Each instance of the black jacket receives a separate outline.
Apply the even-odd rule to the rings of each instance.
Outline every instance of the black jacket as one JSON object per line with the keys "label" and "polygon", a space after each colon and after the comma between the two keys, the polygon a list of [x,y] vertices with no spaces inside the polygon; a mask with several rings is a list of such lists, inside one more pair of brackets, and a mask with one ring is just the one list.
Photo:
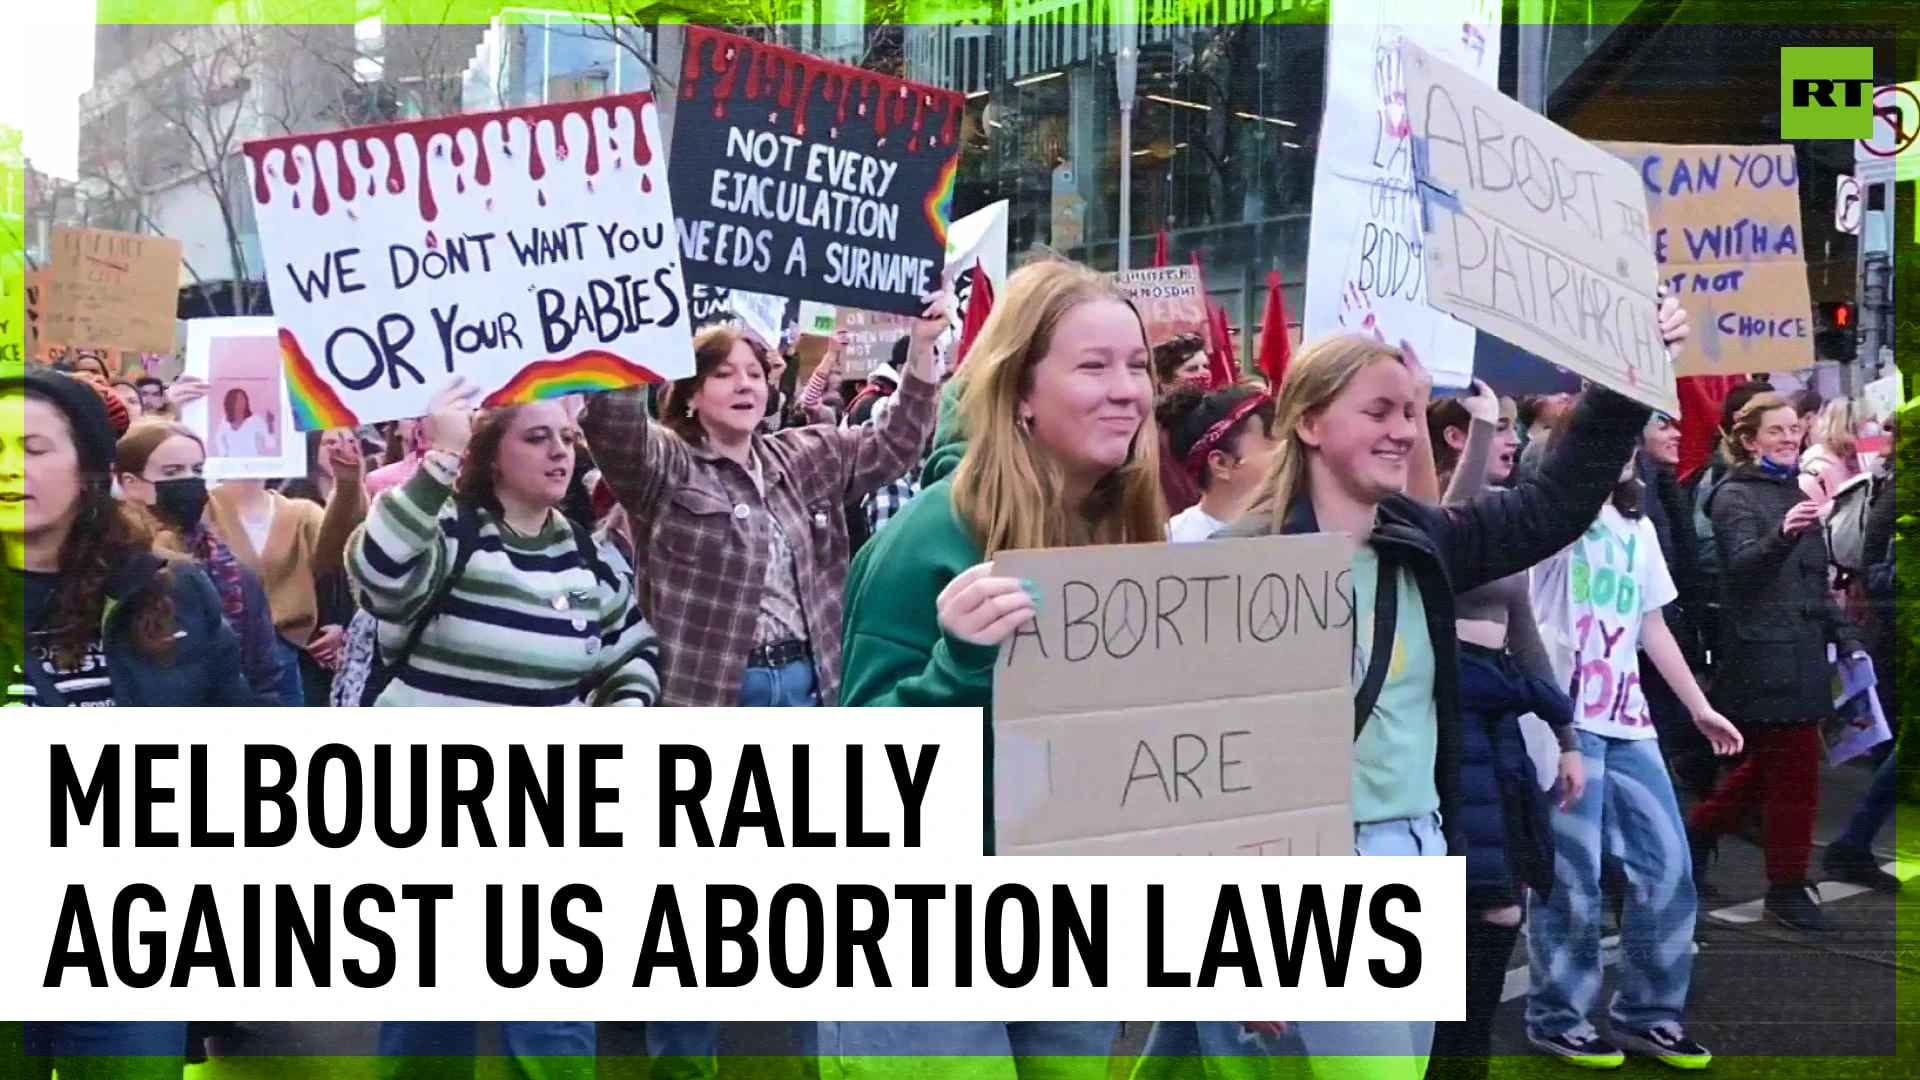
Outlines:
{"label": "black jacket", "polygon": [[1691,668],[1697,671],[1705,667],[1704,642],[1701,637],[1702,614],[1708,602],[1708,590],[1699,565],[1698,546],[1690,501],[1672,470],[1642,458],[1639,473],[1645,488],[1645,514],[1655,528],[1661,550],[1677,592],[1677,598],[1662,610],[1666,622],[1683,651]]}
{"label": "black jacket", "polygon": [[[1435,700],[1439,727],[1435,774],[1444,831],[1452,854],[1466,853],[1460,826],[1459,655],[1453,596],[1524,570],[1559,553],[1585,533],[1611,493],[1651,412],[1648,408],[1598,386],[1577,405],[1565,436],[1557,440],[1538,467],[1510,489],[1492,489],[1467,504],[1445,508],[1427,505],[1403,495],[1391,495],[1378,506],[1371,544],[1411,571],[1419,588],[1435,656]],[[1309,498],[1298,497],[1281,533],[1292,535],[1319,531]],[[1273,533],[1271,513],[1257,509],[1224,535],[1255,536]]]}
{"label": "black jacket", "polygon": [[[108,602],[102,617],[102,644],[115,706],[194,707],[251,706],[261,704],[246,682],[238,639],[223,617],[218,592],[204,573],[185,560],[171,560],[144,552],[129,559],[108,585]],[[174,636],[171,657],[158,661],[146,659],[135,649],[134,617],[158,588],[171,588]]]}
{"label": "black jacket", "polygon": [[1847,652],[1861,648],[1860,634],[1848,624],[1829,587],[1829,556],[1823,530],[1816,526],[1790,538],[1781,531],[1788,510],[1806,499],[1795,477],[1770,475],[1756,465],[1736,465],[1707,504],[1722,563],[1720,637],[1713,691],[1716,708],[1742,725],[1795,723],[1820,720],[1833,714],[1827,646],[1834,643]]}

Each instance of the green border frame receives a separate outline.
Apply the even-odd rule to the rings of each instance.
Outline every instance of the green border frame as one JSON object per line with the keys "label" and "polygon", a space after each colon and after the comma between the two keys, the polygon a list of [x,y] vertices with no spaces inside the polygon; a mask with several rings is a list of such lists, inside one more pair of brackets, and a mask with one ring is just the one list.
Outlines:
{"label": "green border frame", "polygon": [[[525,6],[605,15],[608,0],[345,0],[98,0],[97,21],[102,24],[184,25],[230,21],[350,24],[376,12],[391,23],[487,22],[504,6]],[[1920,905],[1904,897],[1896,905],[1896,1048],[1893,1057],[1719,1057],[1713,1065],[1716,1075],[1767,1078],[1899,1077],[1920,1068],[1920,995]],[[23,173],[16,131],[0,126],[0,274],[0,363],[21,349]],[[1894,348],[1910,393],[1920,386],[1920,313],[1915,298],[1920,275],[1919,183],[1901,184],[1895,222],[1897,280],[1909,283],[1896,299]],[[1897,71],[1920,73],[1920,22],[1911,3],[1838,0],[1817,7],[1824,25],[1888,26],[1896,33]],[[1810,8],[1803,0],[1757,0],[1692,6],[1673,0],[1648,0],[1649,5],[1671,9],[1678,24],[1804,25]],[[1903,862],[1920,863],[1920,737],[1910,734],[1900,749],[1902,803],[1896,814],[1896,841]],[[877,22],[944,23],[975,20],[1001,6],[974,0],[886,0],[869,5]],[[922,1080],[985,1077],[1003,1064],[994,1059],[890,1058],[872,1062],[894,1075]],[[630,6],[661,21],[733,22],[742,8],[725,0],[635,0]],[[1204,0],[1113,0],[1115,10],[1133,9],[1141,23],[1199,21],[1217,6]],[[1900,640],[1920,642],[1920,563],[1899,567]],[[1920,445],[1920,431],[1901,438],[1898,498],[1902,506],[1920,506],[1920,466],[1912,451]],[[1128,1059],[1112,1059],[1104,1069],[1089,1068],[1091,1059],[1049,1061],[1047,1072],[1103,1080],[1125,1080]],[[1569,1075],[1564,1064],[1541,1058],[1502,1057],[1493,1060],[1494,1076]],[[1249,21],[1265,23],[1323,22],[1327,11],[1325,0],[1295,0],[1285,9]],[[1903,648],[1893,678],[1898,702],[1909,702],[1920,681],[1920,657]],[[342,1058],[321,1069],[317,1059],[283,1059],[302,1077],[353,1075],[364,1059]],[[1339,1076],[1404,1075],[1400,1060],[1348,1060]],[[1557,4],[1556,26],[1585,26],[1584,3]],[[767,1080],[799,1076],[792,1059],[763,1058]],[[1537,14],[1545,8],[1543,0],[1507,0],[1508,13]],[[601,1058],[598,1067],[637,1077],[627,1059]],[[1909,724],[1920,723],[1920,710],[1904,705],[1897,711]],[[1228,1074],[1242,1072],[1248,1059],[1223,1059]],[[17,1052],[17,1044],[0,1037],[0,1056]],[[1255,7],[1278,8],[1284,0],[1254,0]],[[0,424],[0,437],[19,424],[17,417]],[[11,633],[18,633],[19,613],[9,612]],[[659,1076],[678,1076],[681,1069],[657,1069]],[[554,1058],[557,1075],[573,1071]]]}

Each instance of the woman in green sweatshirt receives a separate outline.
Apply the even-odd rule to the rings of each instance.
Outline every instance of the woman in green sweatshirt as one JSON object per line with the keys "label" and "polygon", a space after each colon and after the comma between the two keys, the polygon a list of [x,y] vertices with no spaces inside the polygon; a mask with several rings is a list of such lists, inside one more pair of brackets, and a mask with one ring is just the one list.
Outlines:
{"label": "woman in green sweatshirt", "polygon": [[[849,579],[844,618],[843,705],[863,707],[978,707],[987,711],[984,844],[992,850],[991,706],[993,671],[1000,644],[1036,616],[1038,600],[1030,583],[997,575],[990,560],[1002,551],[1162,541],[1166,517],[1158,483],[1151,361],[1140,316],[1105,276],[1073,263],[1047,260],[1017,271],[970,352],[956,407],[942,427],[968,433],[941,461],[958,463],[932,481],[855,559]],[[1116,1023],[939,1023],[821,1023],[821,1056],[877,1059],[872,1068],[897,1072],[903,1055],[939,1063],[934,1075],[982,1080],[1094,1080],[1104,1077]]]}

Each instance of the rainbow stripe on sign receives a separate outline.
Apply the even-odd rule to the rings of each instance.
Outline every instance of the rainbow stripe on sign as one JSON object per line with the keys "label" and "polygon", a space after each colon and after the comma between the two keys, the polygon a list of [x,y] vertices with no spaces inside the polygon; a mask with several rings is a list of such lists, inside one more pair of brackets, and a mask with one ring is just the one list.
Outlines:
{"label": "rainbow stripe on sign", "polygon": [[483,407],[495,407],[580,393],[594,393],[618,389],[642,383],[662,381],[660,376],[649,369],[603,350],[589,349],[566,358],[537,361],[522,369],[513,379],[484,399]]}
{"label": "rainbow stripe on sign", "polygon": [[353,428],[360,425],[354,413],[345,406],[331,385],[321,378],[289,329],[281,328],[278,333],[281,358],[296,429],[302,431],[321,431]]}
{"label": "rainbow stripe on sign", "polygon": [[956,152],[943,168],[936,183],[930,191],[924,206],[925,213],[931,228],[943,248],[947,243],[947,239],[951,202],[956,186],[960,155]]}

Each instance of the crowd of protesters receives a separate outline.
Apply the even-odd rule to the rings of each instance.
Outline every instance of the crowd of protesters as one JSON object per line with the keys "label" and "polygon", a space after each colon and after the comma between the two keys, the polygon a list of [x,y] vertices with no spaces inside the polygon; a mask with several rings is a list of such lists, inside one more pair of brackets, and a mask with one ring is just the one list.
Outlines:
{"label": "crowd of protesters", "polygon": [[[0,403],[25,417],[0,448],[0,532],[8,597],[25,626],[6,640],[10,705],[964,706],[992,712],[997,648],[1037,615],[1034,586],[994,571],[1001,551],[1330,532],[1354,536],[1355,854],[1467,856],[1467,1020],[1443,1025],[1230,1019],[1154,1025],[1141,1076],[1278,1056],[1371,1061],[1368,1077],[1486,1076],[1494,1012],[1522,933],[1532,968],[1526,1032],[1541,1052],[1603,1068],[1632,1052],[1691,1069],[1711,1057],[1684,1029],[1695,920],[1721,843],[1759,818],[1772,919],[1807,934],[1825,929],[1810,866],[1833,660],[1868,655],[1892,670],[1892,458],[1861,453],[1862,409],[1744,384],[1725,397],[1713,460],[1680,478],[1678,422],[1605,389],[1512,402],[1487,387],[1440,398],[1412,348],[1354,335],[1307,343],[1278,384],[1216,382],[1198,337],[1149,346],[1139,314],[1103,273],[1049,259],[1015,272],[963,356],[942,356],[952,298],[937,292],[887,363],[862,380],[840,380],[843,338],[803,381],[792,353],[726,324],[696,334],[694,374],[668,385],[476,411],[476,390],[456,379],[418,421],[310,435],[306,477],[208,483],[205,464],[256,422],[235,402],[206,434],[177,419],[207,388],[196,380],[111,382],[105,370],[34,368],[0,381]],[[1071,1063],[1104,1077],[1116,1023],[796,1024],[809,1056],[953,1055]],[[328,1042],[302,1025],[27,1025],[27,1061],[60,1061],[63,1080],[86,1074],[88,1055],[116,1055],[114,1074],[174,1080],[185,1057],[229,1046],[268,1056]],[[1894,889],[1870,851],[1895,795],[1891,754],[1823,867],[1838,879]],[[472,1055],[473,1026],[389,1023],[377,1035],[383,1060]],[[648,1052],[689,1078],[715,1075],[718,1025],[652,1024]],[[594,1054],[593,1024],[508,1024],[503,1049],[521,1063]],[[1620,988],[1599,1025],[1602,926],[1611,897],[1622,940]],[[1541,776],[1526,744],[1525,717],[1541,720],[1554,765]],[[1686,314],[1662,298],[1659,322],[1670,344],[1687,337]],[[994,851],[992,760],[981,805],[984,851]]]}

